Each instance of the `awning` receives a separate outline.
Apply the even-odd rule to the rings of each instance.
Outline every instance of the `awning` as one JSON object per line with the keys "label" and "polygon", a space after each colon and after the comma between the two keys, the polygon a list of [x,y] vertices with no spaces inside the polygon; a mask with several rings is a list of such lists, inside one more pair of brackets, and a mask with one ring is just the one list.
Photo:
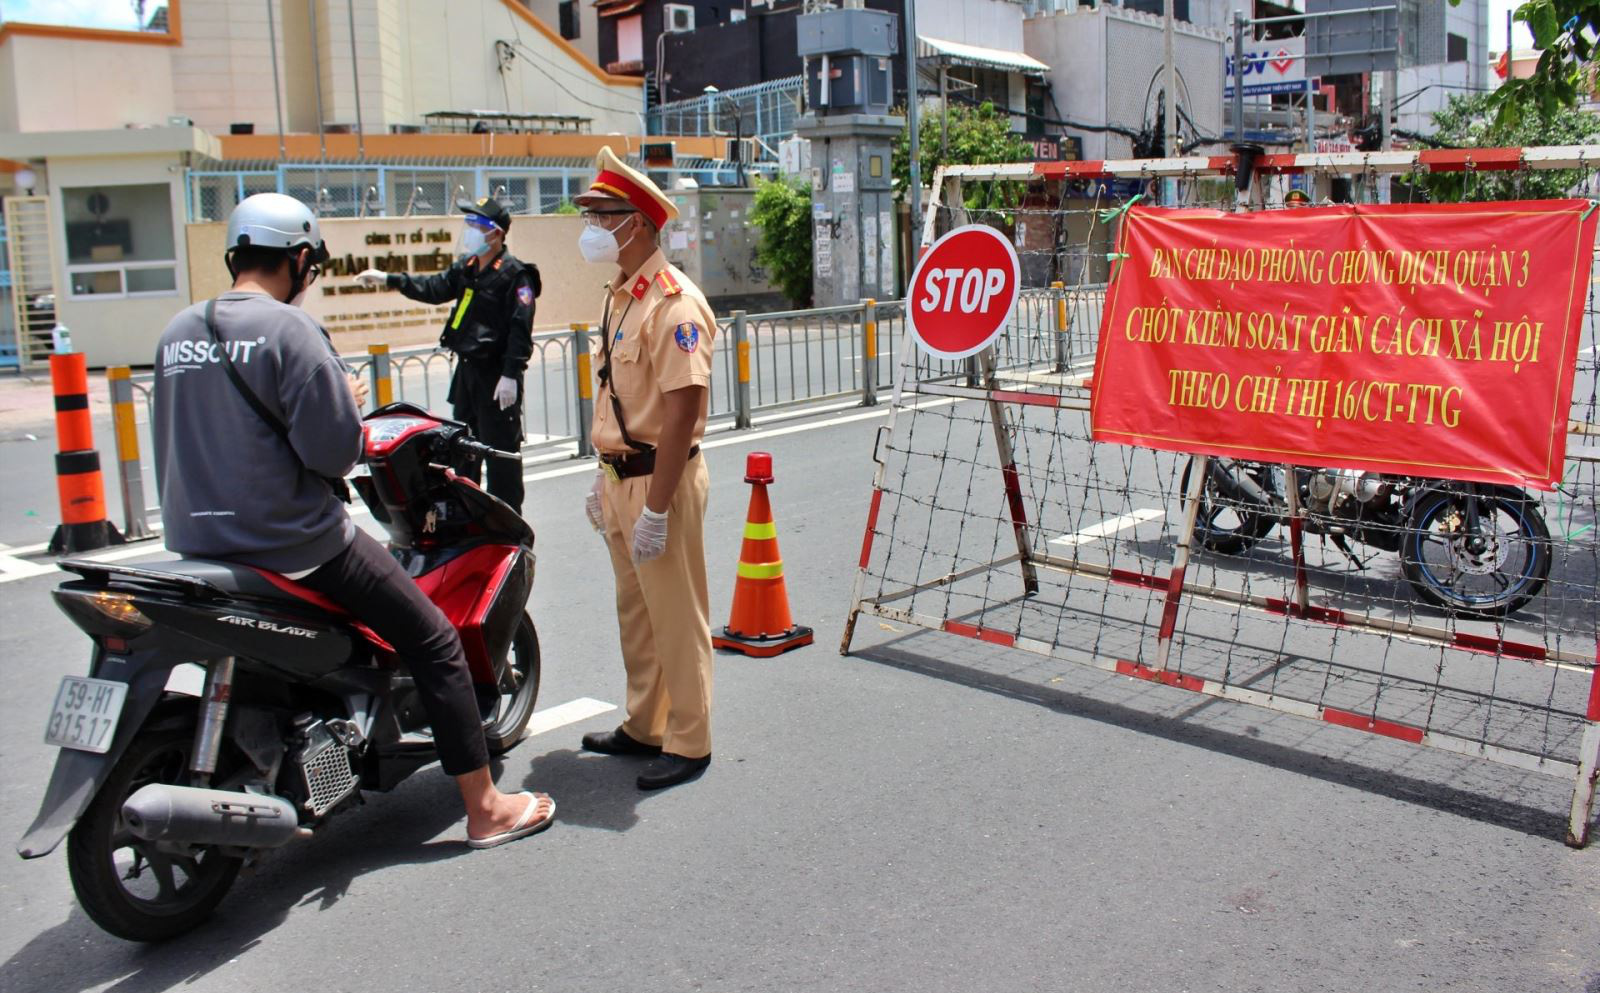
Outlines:
{"label": "awning", "polygon": [[959,65],[1036,75],[1045,75],[1051,70],[1048,65],[1021,52],[982,47],[919,35],[918,60],[930,59],[941,61],[949,65]]}
{"label": "awning", "polygon": [[644,0],[596,0],[594,5],[597,9],[598,16],[604,18],[615,17],[634,12],[643,6]]}

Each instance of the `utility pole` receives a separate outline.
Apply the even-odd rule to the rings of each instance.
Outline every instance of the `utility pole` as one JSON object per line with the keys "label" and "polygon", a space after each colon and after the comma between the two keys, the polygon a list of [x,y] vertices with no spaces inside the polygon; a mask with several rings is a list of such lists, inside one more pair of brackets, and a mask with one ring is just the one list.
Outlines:
{"label": "utility pole", "polygon": [[364,161],[364,131],[361,107],[354,10],[354,0],[348,0],[347,7],[348,11],[352,65],[352,77],[358,146],[358,160]]}
{"label": "utility pole", "polygon": [[[1182,154],[1181,142],[1177,139],[1177,95],[1174,40],[1175,30],[1174,0],[1165,0],[1164,20],[1165,96],[1164,145],[1164,157],[1174,157]],[[1176,199],[1176,181],[1169,178],[1163,181],[1163,193],[1162,202],[1170,207]]]}
{"label": "utility pole", "polygon": [[1232,123],[1233,141],[1236,143],[1244,141],[1243,117],[1244,32],[1246,25],[1243,10],[1235,9],[1233,21],[1234,42],[1232,110]]}
{"label": "utility pole", "polygon": [[909,188],[908,192],[911,256],[904,261],[903,266],[908,277],[915,263],[922,233],[920,193],[920,139],[919,80],[917,64],[917,38],[915,26],[915,0],[905,0],[904,27],[904,47],[907,69],[907,123],[909,130]]}
{"label": "utility pole", "polygon": [[286,158],[286,143],[283,110],[283,93],[280,78],[278,52],[276,41],[276,18],[272,0],[266,0],[268,26],[269,30],[269,45],[273,70],[274,89],[280,165]]}

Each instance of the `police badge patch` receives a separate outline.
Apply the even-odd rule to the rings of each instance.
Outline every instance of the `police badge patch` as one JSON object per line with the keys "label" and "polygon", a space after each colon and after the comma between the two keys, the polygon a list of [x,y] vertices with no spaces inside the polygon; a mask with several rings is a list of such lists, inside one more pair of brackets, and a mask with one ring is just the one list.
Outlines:
{"label": "police badge patch", "polygon": [[698,326],[692,322],[687,322],[678,325],[674,335],[677,346],[686,353],[694,353],[698,347],[699,331]]}
{"label": "police badge patch", "polygon": [[531,305],[534,298],[532,290],[530,286],[525,284],[518,287],[517,292],[517,298],[522,305],[527,306]]}

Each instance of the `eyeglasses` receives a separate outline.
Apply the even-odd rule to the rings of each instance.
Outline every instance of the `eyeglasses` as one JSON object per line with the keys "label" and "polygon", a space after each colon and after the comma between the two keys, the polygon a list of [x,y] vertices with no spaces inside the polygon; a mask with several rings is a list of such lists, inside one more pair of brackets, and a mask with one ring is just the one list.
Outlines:
{"label": "eyeglasses", "polygon": [[638,212],[629,208],[622,210],[588,210],[582,211],[581,215],[588,226],[593,227],[599,227],[611,229],[622,222],[609,220],[611,218],[623,218]]}

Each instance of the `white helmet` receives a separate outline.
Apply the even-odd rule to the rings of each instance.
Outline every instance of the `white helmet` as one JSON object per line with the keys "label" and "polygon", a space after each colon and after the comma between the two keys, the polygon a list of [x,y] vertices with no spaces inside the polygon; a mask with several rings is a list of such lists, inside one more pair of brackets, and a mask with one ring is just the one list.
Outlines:
{"label": "white helmet", "polygon": [[312,248],[312,263],[319,264],[327,261],[328,254],[316,216],[304,203],[292,197],[278,193],[260,193],[249,196],[239,203],[230,214],[226,239],[226,251],[229,256],[235,249],[247,246],[288,251],[303,247]]}

